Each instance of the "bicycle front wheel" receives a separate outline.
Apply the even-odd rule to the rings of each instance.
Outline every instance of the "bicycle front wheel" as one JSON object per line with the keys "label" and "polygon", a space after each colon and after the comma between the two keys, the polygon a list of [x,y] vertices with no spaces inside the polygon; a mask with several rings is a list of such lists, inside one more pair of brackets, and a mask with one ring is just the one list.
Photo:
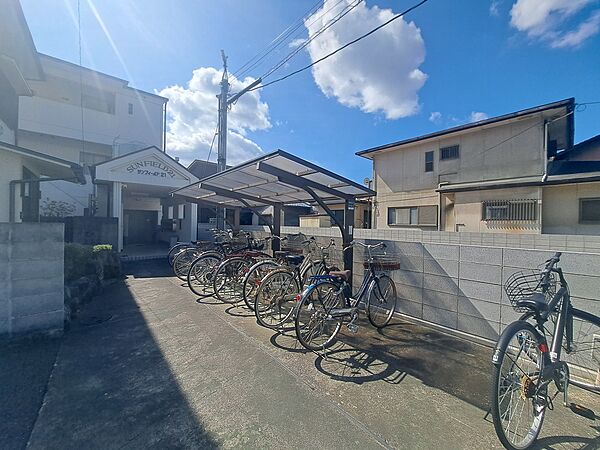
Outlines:
{"label": "bicycle front wheel", "polygon": [[546,387],[540,391],[536,389],[539,378],[544,365],[544,361],[539,347],[543,342],[531,324],[521,321],[509,325],[500,339],[504,344],[497,348],[495,355],[499,355],[498,360],[494,361],[493,378],[493,383],[491,395],[491,409],[495,430],[502,444],[509,450],[521,450],[529,448],[536,440],[541,430],[546,409],[547,396]]}
{"label": "bicycle front wheel", "polygon": [[264,260],[256,263],[249,269],[243,281],[242,294],[245,304],[250,310],[254,310],[255,305],[254,304],[257,291],[261,284],[264,277],[271,271],[279,267],[279,265],[276,261],[270,260]]}
{"label": "bicycle front wheel", "polygon": [[173,263],[175,258],[179,253],[180,252],[186,248],[190,247],[190,244],[184,243],[178,243],[171,247],[168,253],[168,261],[170,266],[173,267]]}
{"label": "bicycle front wheel", "polygon": [[194,248],[186,248],[178,253],[174,259],[173,265],[173,269],[176,276],[183,281],[186,281],[190,268],[192,264],[200,255],[200,251]]}
{"label": "bicycle front wheel", "polygon": [[331,317],[330,313],[332,309],[343,308],[345,305],[345,298],[339,286],[332,282],[326,281],[322,281],[312,286],[303,296],[298,308],[295,321],[295,329],[298,340],[305,348],[312,351],[316,351],[327,348],[333,344],[335,338],[341,327],[343,319],[342,317]]}
{"label": "bicycle front wheel", "polygon": [[213,284],[214,272],[224,257],[220,254],[215,252],[208,252],[203,254],[192,263],[188,272],[188,285],[192,292],[201,297],[207,297],[213,294]]}
{"label": "bicycle front wheel", "polygon": [[291,317],[296,305],[296,297],[300,292],[300,287],[294,271],[286,268],[272,270],[262,281],[256,293],[254,308],[258,323],[262,326],[275,329],[287,322]]}
{"label": "bicycle front wheel", "polygon": [[218,267],[213,278],[213,287],[215,296],[221,301],[225,303],[235,304],[243,300],[242,294],[243,280],[252,262],[243,257],[233,257],[222,262]]}
{"label": "bicycle front wheel", "polygon": [[395,311],[397,300],[397,295],[395,283],[388,275],[379,275],[371,283],[368,296],[367,305],[367,312],[369,321],[374,327],[381,328],[388,325]]}

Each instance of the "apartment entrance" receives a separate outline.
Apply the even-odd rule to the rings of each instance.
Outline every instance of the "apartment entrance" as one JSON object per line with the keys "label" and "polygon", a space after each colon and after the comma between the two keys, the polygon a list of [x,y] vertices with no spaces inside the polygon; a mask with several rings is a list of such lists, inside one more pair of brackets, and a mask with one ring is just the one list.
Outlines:
{"label": "apartment entrance", "polygon": [[124,235],[125,245],[136,244],[149,244],[155,242],[156,240],[158,217],[158,211],[132,210],[124,210]]}

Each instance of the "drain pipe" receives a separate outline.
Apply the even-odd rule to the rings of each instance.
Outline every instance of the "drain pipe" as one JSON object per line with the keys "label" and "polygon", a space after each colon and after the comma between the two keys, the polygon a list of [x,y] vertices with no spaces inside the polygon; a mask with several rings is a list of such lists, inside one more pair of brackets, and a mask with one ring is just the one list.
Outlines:
{"label": "drain pipe", "polygon": [[545,119],[544,124],[543,149],[543,165],[544,169],[541,181],[546,182],[548,175],[548,126],[549,122]]}

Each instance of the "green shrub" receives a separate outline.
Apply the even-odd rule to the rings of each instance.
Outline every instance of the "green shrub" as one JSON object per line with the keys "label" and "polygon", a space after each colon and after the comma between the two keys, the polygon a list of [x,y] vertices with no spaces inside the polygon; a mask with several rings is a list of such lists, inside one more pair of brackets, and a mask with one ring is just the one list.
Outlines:
{"label": "green shrub", "polygon": [[94,245],[93,248],[93,252],[96,253],[103,251],[112,251],[113,248],[112,245],[108,244],[103,244],[99,245]]}
{"label": "green shrub", "polygon": [[92,272],[93,250],[91,246],[73,243],[65,243],[64,248],[64,265],[65,281],[70,281],[75,280]]}

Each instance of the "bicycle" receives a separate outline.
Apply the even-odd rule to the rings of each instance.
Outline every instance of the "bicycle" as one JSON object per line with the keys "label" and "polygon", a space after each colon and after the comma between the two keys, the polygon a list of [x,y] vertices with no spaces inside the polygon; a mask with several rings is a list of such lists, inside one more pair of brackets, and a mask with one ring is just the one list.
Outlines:
{"label": "bicycle", "polygon": [[[320,251],[320,260],[314,260],[314,250],[305,257],[298,255],[286,255],[285,260],[285,266],[273,270],[264,277],[261,281],[255,297],[254,309],[258,324],[268,328],[277,329],[290,320],[293,315],[297,301],[297,297],[308,280],[316,274],[327,274],[338,269],[335,267],[329,267],[326,261],[328,257],[327,250],[336,244],[332,238],[327,246],[317,246]],[[307,243],[316,245],[314,238],[307,241]]]}
{"label": "bicycle", "polygon": [[232,238],[232,230],[226,230],[226,231],[215,229],[211,229],[207,231],[211,231],[216,239],[212,241],[199,241],[199,240],[188,242],[177,242],[169,249],[168,256],[168,263],[172,268],[175,259],[180,252],[187,249],[198,249],[202,251],[206,251],[211,249],[219,238],[225,239],[224,238],[228,239]]}
{"label": "bicycle", "polygon": [[382,328],[388,325],[396,309],[397,295],[395,283],[388,275],[382,272],[386,270],[395,270],[399,268],[399,264],[394,257],[386,254],[374,255],[372,250],[385,249],[386,245],[382,242],[372,245],[355,241],[343,250],[346,251],[357,244],[366,250],[368,257],[364,263],[365,273],[362,283],[356,294],[351,296],[350,288],[351,270],[346,270],[312,277],[313,283],[302,293],[295,318],[295,329],[298,340],[307,350],[316,351],[324,349],[332,345],[345,319],[350,319],[347,325],[348,330],[355,333],[359,330],[355,323],[359,317],[359,303],[364,299],[369,320],[372,325],[378,328]]}
{"label": "bicycle", "polygon": [[189,287],[192,292],[200,297],[207,297],[214,294],[213,284],[215,272],[223,260],[236,256],[241,256],[243,251],[257,251],[262,249],[264,244],[257,240],[251,238],[248,233],[244,233],[247,242],[244,245],[235,247],[232,243],[227,242],[223,243],[217,243],[214,250],[204,252],[199,254],[195,258],[190,264],[186,274],[186,279]]}
{"label": "bicycle", "polygon": [[[243,300],[243,285],[250,268],[261,262],[268,262],[272,261],[271,255],[255,250],[245,250],[227,256],[217,267],[212,278],[213,282],[213,293],[219,300],[225,303],[235,304]],[[269,236],[265,241],[271,239]]]}
{"label": "bicycle", "polygon": [[281,251],[275,252],[274,257],[269,260],[263,260],[258,262],[249,269],[243,281],[242,294],[243,299],[246,305],[250,310],[254,311],[256,294],[260,285],[267,274],[273,270],[283,267],[287,265],[286,257],[291,254],[306,253],[307,257],[301,262],[299,269],[302,275],[303,280],[308,279],[309,275],[316,274],[321,270],[318,265],[321,261],[315,259],[315,252],[310,246],[316,246],[316,241],[314,237],[307,239],[304,234],[300,233],[280,238],[273,236],[272,239],[280,239],[281,243],[286,242],[286,247]]}
{"label": "bicycle", "polygon": [[214,242],[206,246],[187,244],[183,244],[178,247],[177,245],[173,247],[174,250],[172,267],[175,275],[182,280],[185,281],[192,263],[201,255],[206,252],[211,251],[225,254],[230,252],[234,245],[233,240],[233,236],[230,231],[212,230],[215,237]]}
{"label": "bicycle", "polygon": [[[594,412],[580,405],[568,402],[568,386],[573,385],[594,393],[600,393],[600,317],[572,307],[569,287],[561,268],[557,267],[561,255],[560,251],[546,262],[543,270],[524,271],[513,274],[504,285],[506,293],[515,311],[524,313],[520,319],[508,325],[499,338],[493,356],[493,381],[491,393],[491,409],[495,430],[504,448],[522,450],[530,447],[536,440],[541,430],[546,411],[554,408],[553,399],[561,392],[563,396],[563,405],[580,415],[592,419],[596,418]],[[549,387],[553,384],[557,391],[552,397],[549,393]],[[545,326],[549,321],[555,325],[552,332]],[[551,335],[551,346],[548,345],[547,335]],[[556,291],[557,277],[560,288]]]}

